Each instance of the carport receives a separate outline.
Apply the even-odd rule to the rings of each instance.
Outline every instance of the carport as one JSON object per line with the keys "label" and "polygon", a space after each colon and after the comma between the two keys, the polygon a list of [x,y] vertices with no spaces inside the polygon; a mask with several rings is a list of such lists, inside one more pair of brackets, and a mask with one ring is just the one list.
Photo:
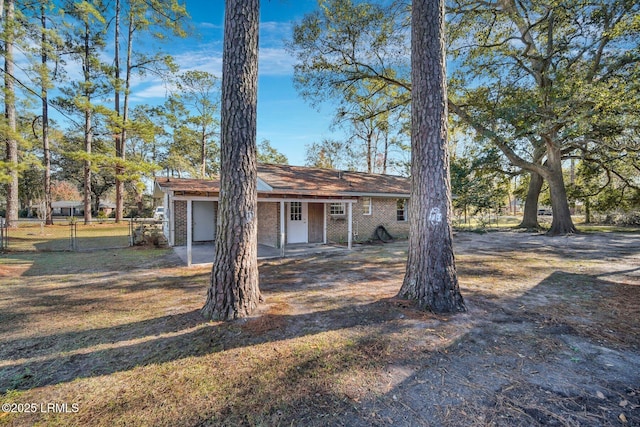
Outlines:
{"label": "carport", "polygon": [[[300,257],[318,254],[325,254],[345,251],[349,249],[347,246],[320,244],[295,244],[287,245],[284,250],[265,245],[258,244],[258,259],[289,258]],[[215,251],[214,244],[191,245],[191,260],[189,260],[187,247],[183,246],[179,246],[173,247],[174,251],[186,265],[203,265],[212,264]]]}

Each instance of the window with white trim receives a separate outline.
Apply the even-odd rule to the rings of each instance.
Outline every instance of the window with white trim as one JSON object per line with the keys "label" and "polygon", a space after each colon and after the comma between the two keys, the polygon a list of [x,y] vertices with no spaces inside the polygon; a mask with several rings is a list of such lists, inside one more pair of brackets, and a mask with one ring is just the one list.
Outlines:
{"label": "window with white trim", "polygon": [[407,220],[406,211],[406,203],[407,199],[397,199],[397,221],[405,221]]}
{"label": "window with white trim", "polygon": [[300,202],[291,202],[290,209],[290,219],[293,221],[301,221],[302,219],[302,203]]}
{"label": "window with white trim", "polygon": [[362,197],[361,202],[362,200],[362,214],[365,215],[371,215],[372,213],[372,201],[371,197]]}
{"label": "window with white trim", "polygon": [[345,204],[343,203],[332,203],[331,202],[329,212],[330,210],[330,215],[345,215]]}

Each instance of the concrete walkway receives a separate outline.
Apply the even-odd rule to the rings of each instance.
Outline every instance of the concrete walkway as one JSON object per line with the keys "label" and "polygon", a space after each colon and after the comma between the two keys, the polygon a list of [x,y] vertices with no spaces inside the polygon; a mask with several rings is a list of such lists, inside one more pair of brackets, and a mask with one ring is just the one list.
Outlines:
{"label": "concrete walkway", "polygon": [[[345,246],[339,246],[319,244],[292,244],[285,247],[284,258],[301,257],[317,254],[333,253],[349,251]],[[212,264],[215,250],[213,244],[201,244],[192,246],[192,265],[201,265]],[[263,245],[258,245],[258,259],[265,259],[278,258],[282,257],[281,249]],[[187,263],[187,250],[186,246],[177,246],[173,248],[175,253],[179,256],[186,265]]]}

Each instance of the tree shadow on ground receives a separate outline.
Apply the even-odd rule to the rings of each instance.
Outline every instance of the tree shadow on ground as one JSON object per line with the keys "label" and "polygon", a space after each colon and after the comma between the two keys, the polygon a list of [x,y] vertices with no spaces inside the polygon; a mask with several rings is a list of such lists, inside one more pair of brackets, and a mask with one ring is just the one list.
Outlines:
{"label": "tree shadow on ground", "polygon": [[[30,389],[92,376],[105,375],[155,363],[161,363],[243,347],[289,339],[331,330],[346,329],[364,325],[382,325],[395,319],[398,314],[386,299],[365,306],[359,305],[300,315],[276,315],[266,314],[255,318],[226,323],[218,322],[205,322],[198,311],[163,317],[116,327],[77,332],[56,334],[27,341],[16,340],[3,344],[3,359],[12,354],[17,359],[34,354],[40,360],[25,362],[3,363],[0,381],[0,391]],[[100,344],[115,344],[112,348],[87,352],[76,351]],[[38,340],[53,344],[53,348],[38,348]],[[127,342],[137,339],[144,341],[133,344]],[[14,350],[7,350],[10,345]]]}
{"label": "tree shadow on ground", "polygon": [[[601,280],[600,276],[556,271],[521,296],[490,299],[480,291],[464,293],[471,313],[451,318],[417,312],[409,302],[371,296],[365,305],[357,295],[341,300],[341,307],[298,314],[281,314],[269,310],[245,320],[227,323],[202,321],[197,310],[117,326],[69,333],[63,332],[37,338],[48,344],[38,346],[36,339],[27,344],[28,360],[20,357],[19,339],[1,343],[11,359],[1,362],[0,391],[23,390],[148,367],[158,364],[259,346],[270,351],[260,358],[272,358],[258,368],[278,371],[276,378],[261,377],[257,371],[243,372],[220,402],[205,414],[183,414],[176,424],[205,425],[236,424],[379,425],[392,423],[396,425],[613,425],[619,412],[619,398],[640,383],[640,336],[640,288],[632,282],[618,283]],[[330,275],[315,265],[308,274],[326,274],[320,282],[333,284],[325,289],[300,277],[301,267],[292,262],[272,266],[263,288],[266,297],[280,292],[337,291],[348,272],[359,277],[361,289],[367,278],[366,269],[351,260],[335,267]],[[278,343],[332,331],[345,334],[353,330],[363,331],[347,349],[308,351],[291,366],[278,357]],[[313,376],[329,362],[343,372],[366,371],[384,372],[385,377],[371,389],[338,391],[333,383]],[[126,283],[137,290],[181,284],[179,276],[153,284]],[[630,425],[640,424],[638,399],[629,397],[631,407],[625,413]],[[431,347],[423,343],[450,332],[461,332],[453,339]],[[284,382],[294,385],[297,391],[289,393],[277,388]],[[275,394],[278,402],[251,407],[252,402],[272,402]],[[403,263],[393,262],[384,265],[392,271]],[[16,355],[4,347],[5,343],[16,347]],[[605,399],[595,397],[600,390]]]}
{"label": "tree shadow on ground", "polygon": [[[409,366],[415,367],[410,376],[383,395],[346,409],[341,418],[354,420],[348,424],[356,426],[381,425],[390,422],[397,426],[434,425],[450,426],[467,425],[530,426],[535,425],[575,425],[588,426],[619,425],[623,418],[628,425],[640,425],[640,287],[635,283],[611,283],[592,276],[557,271],[518,298],[485,302],[481,293],[465,295],[471,306],[481,305],[489,310],[482,321],[453,345],[434,353],[409,357]],[[397,358],[389,363],[407,363]]]}

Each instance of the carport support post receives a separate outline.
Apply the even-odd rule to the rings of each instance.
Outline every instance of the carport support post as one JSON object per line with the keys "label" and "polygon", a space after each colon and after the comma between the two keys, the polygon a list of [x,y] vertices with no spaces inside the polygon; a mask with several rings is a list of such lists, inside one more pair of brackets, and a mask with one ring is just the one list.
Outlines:
{"label": "carport support post", "polygon": [[351,250],[352,248],[352,228],[353,230],[352,221],[353,217],[352,213],[352,209],[353,203],[348,201],[347,205],[348,213],[348,249]]}
{"label": "carport support post", "polygon": [[192,261],[192,200],[188,199],[187,202],[187,265],[191,267]]}
{"label": "carport support post", "polygon": [[285,253],[285,236],[286,238],[285,231],[285,203],[284,201],[280,201],[280,241],[281,257],[283,257],[284,259]]}

